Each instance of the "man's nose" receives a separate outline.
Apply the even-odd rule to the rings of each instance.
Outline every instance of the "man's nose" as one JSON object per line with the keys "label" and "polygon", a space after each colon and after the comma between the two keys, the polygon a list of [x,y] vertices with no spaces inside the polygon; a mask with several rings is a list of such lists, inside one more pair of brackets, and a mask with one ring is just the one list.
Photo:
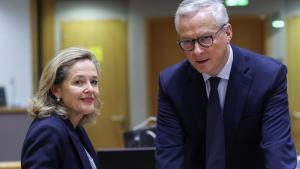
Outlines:
{"label": "man's nose", "polygon": [[203,48],[199,43],[198,41],[195,41],[193,52],[197,54],[201,54],[202,53],[204,49]]}

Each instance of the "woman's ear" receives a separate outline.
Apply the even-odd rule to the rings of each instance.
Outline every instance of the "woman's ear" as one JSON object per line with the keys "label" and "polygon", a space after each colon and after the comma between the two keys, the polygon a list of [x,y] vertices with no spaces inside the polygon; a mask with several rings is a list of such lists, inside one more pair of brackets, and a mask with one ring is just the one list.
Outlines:
{"label": "woman's ear", "polygon": [[51,91],[52,95],[56,97],[56,98],[60,97],[60,95],[59,88],[56,86],[54,84],[51,88]]}

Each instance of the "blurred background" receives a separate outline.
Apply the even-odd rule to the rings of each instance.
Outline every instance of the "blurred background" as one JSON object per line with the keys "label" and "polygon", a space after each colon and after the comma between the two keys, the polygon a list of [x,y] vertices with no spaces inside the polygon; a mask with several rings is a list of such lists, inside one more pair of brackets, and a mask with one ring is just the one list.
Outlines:
{"label": "blurred background", "polygon": [[[88,48],[94,52],[101,65],[101,72],[100,91],[103,104],[102,113],[97,120],[97,124],[85,126],[96,149],[113,148],[120,148],[128,146],[128,140],[124,139],[133,131],[154,127],[157,105],[158,75],[161,70],[170,65],[182,60],[186,57],[176,44],[177,37],[174,26],[174,13],[181,0],[0,0],[0,124],[0,161],[19,161],[22,143],[31,120],[26,113],[28,102],[37,89],[38,80],[45,65],[55,54],[58,50],[72,46],[78,46]],[[227,4],[233,31],[233,38],[232,43],[276,59],[288,66],[288,89],[293,136],[299,154],[300,146],[300,77],[300,48],[299,44],[300,36],[300,0],[244,0],[235,2],[231,0]]]}

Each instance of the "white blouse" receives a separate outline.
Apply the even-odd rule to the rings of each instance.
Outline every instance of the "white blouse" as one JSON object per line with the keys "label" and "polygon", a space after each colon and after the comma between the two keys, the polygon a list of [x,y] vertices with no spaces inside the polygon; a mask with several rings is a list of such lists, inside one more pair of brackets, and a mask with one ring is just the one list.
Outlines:
{"label": "white blouse", "polygon": [[92,169],[97,169],[97,168],[92,157],[90,155],[84,147],[84,149],[87,155],[89,160],[92,167]]}

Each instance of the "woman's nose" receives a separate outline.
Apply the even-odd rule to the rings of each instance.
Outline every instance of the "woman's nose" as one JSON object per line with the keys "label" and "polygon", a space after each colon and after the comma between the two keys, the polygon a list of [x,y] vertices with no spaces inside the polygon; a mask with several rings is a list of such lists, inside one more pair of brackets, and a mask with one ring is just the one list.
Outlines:
{"label": "woman's nose", "polygon": [[94,90],[93,89],[93,87],[91,83],[89,82],[88,81],[85,85],[85,89],[83,90],[86,92]]}

